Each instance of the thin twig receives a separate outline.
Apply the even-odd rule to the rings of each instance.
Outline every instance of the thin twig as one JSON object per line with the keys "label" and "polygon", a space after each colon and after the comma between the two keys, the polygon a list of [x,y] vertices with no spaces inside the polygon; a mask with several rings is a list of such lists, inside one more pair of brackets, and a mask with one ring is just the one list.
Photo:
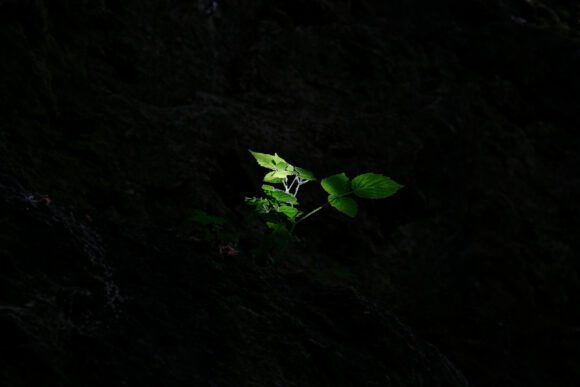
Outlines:
{"label": "thin twig", "polygon": [[[295,183],[297,182],[298,176],[294,176],[294,178],[290,185],[287,188],[286,193],[290,193],[290,191]],[[293,195],[296,196],[296,194]]]}

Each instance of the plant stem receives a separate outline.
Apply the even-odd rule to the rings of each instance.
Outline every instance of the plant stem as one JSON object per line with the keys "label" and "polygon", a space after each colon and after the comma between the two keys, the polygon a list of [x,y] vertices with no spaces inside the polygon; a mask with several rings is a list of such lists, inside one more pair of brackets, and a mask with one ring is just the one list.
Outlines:
{"label": "plant stem", "polygon": [[[296,175],[293,180],[289,186],[288,187],[285,183],[284,185],[286,189],[286,193],[292,193],[290,192],[293,186],[297,181],[298,177]],[[287,182],[287,177],[285,181]],[[299,182],[298,180],[298,184],[299,186]],[[293,195],[296,196],[296,194]]]}
{"label": "plant stem", "polygon": [[299,189],[302,184],[303,183],[299,180],[301,179],[299,179],[297,184],[296,187],[295,191],[293,195],[296,197],[298,193],[298,191]]}
{"label": "plant stem", "polygon": [[321,210],[329,204],[327,203],[323,205],[316,208],[310,212],[299,219],[299,220],[292,224],[291,230],[290,233],[292,233],[297,225],[309,217]]}
{"label": "plant stem", "polygon": [[[329,202],[328,202],[323,205],[318,207],[311,211],[307,214],[302,217],[297,221],[293,223],[290,232],[292,234],[296,226],[297,225],[309,217],[313,215],[321,210],[325,207],[331,203]],[[346,193],[338,196],[340,199],[340,197],[344,197],[349,195],[354,191],[350,191]],[[299,184],[298,187],[300,186]]]}

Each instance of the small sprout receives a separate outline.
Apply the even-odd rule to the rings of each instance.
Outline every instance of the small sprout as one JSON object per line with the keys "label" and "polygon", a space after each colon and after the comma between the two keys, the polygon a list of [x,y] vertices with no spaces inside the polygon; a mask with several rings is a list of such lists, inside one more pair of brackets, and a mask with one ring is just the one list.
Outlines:
{"label": "small sprout", "polygon": [[195,242],[206,242],[212,244],[221,243],[225,243],[229,238],[225,228],[227,221],[225,218],[209,214],[203,210],[199,209],[194,209],[189,219],[193,227],[193,234],[188,238]]}

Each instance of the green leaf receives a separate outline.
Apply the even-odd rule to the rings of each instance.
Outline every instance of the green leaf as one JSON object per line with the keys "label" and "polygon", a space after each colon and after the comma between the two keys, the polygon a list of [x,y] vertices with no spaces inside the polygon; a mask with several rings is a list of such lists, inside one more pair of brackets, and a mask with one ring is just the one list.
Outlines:
{"label": "green leaf", "polygon": [[304,180],[314,181],[316,178],[312,172],[303,168],[295,167],[295,171],[297,176]]}
{"label": "green leaf", "polygon": [[287,171],[280,171],[276,170],[266,174],[264,178],[264,182],[273,183],[281,183],[287,176],[291,175],[291,173]]}
{"label": "green leaf", "polygon": [[265,191],[272,191],[276,190],[276,188],[270,185],[262,185],[263,186],[261,188]]}
{"label": "green leaf", "polygon": [[273,162],[277,170],[288,171],[293,171],[294,167],[288,163],[283,159],[276,153],[275,153],[273,157]]}
{"label": "green leaf", "polygon": [[336,195],[336,196],[348,194],[349,190],[349,179],[345,173],[341,173],[322,179],[321,184],[324,190],[331,195]]}
{"label": "green leaf", "polygon": [[264,181],[270,183],[275,184],[279,184],[283,182],[285,180],[282,178],[273,178],[270,176],[266,175],[264,178]]}
{"label": "green leaf", "polygon": [[353,193],[361,198],[374,199],[380,199],[388,197],[396,193],[398,189],[402,188],[403,186],[386,176],[380,174],[370,173],[365,173],[354,178],[351,185]]}
{"label": "green leaf", "polygon": [[270,202],[266,199],[262,198],[258,198],[252,197],[254,198],[245,198],[246,203],[250,205],[255,207],[256,212],[260,214],[265,214],[269,212],[270,204]]}
{"label": "green leaf", "polygon": [[275,156],[263,153],[255,152],[251,150],[248,151],[254,156],[254,157],[259,165],[266,168],[274,170],[276,169],[276,165],[274,160],[277,155]]}
{"label": "green leaf", "polygon": [[333,195],[329,195],[328,200],[329,204],[333,207],[339,211],[349,216],[354,218],[357,214],[358,210],[358,206],[357,202],[353,199],[349,197],[344,197]]}
{"label": "green leaf", "polygon": [[287,236],[289,235],[289,231],[285,225],[286,224],[281,223],[267,222],[267,227],[271,229],[273,234],[279,236]]}
{"label": "green leaf", "polygon": [[200,209],[195,209],[191,217],[191,220],[196,223],[202,225],[222,225],[226,223],[226,219],[217,216],[213,216]]}
{"label": "green leaf", "polygon": [[279,212],[285,215],[291,220],[294,221],[299,212],[296,208],[288,206],[282,206],[278,208],[278,212]]}
{"label": "green leaf", "polygon": [[273,155],[256,152],[249,150],[249,151],[254,157],[260,166],[273,170],[275,172],[281,172],[278,174],[270,173],[265,176],[264,181],[271,183],[281,183],[283,178],[293,175],[296,175],[304,180],[316,180],[316,178],[312,172],[302,168],[294,167],[282,158],[276,153]]}
{"label": "green leaf", "polygon": [[272,198],[282,203],[291,204],[295,205],[298,204],[297,198],[292,195],[283,191],[277,190],[273,191],[269,191],[265,193]]}

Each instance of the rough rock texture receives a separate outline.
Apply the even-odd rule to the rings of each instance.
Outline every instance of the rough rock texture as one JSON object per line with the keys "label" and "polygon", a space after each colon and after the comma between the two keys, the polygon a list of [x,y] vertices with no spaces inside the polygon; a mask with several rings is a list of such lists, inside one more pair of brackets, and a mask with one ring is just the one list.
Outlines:
{"label": "rough rock texture", "polygon": [[[580,58],[579,7],[573,1],[334,1],[222,0],[214,12],[209,1],[0,0],[0,343],[0,382],[9,386],[63,385],[242,386],[465,386],[576,386],[580,377],[580,270],[578,233],[579,155]],[[261,172],[246,153],[248,149],[276,152],[322,176],[344,171],[351,175],[369,170],[387,173],[406,187],[389,200],[364,203],[358,218],[351,221],[329,211],[303,224],[296,243],[270,263],[252,261],[247,250],[252,241],[242,197],[256,194]],[[238,257],[220,255],[217,246],[193,241],[186,219],[195,207],[230,218],[230,232],[240,240]],[[325,200],[315,187],[304,186],[306,207]]]}

